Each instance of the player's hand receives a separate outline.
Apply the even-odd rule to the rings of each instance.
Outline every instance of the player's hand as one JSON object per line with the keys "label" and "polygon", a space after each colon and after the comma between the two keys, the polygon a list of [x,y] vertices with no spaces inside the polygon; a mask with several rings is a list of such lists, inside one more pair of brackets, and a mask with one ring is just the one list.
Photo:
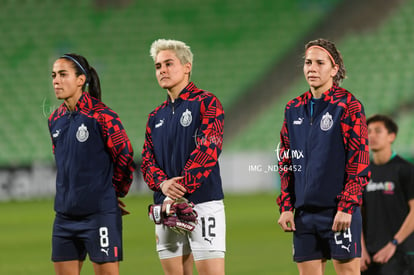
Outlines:
{"label": "player's hand", "polygon": [[332,230],[335,232],[339,232],[347,230],[349,228],[350,228],[352,218],[352,214],[350,214],[340,211],[338,211],[335,216],[333,223]]}
{"label": "player's hand", "polygon": [[186,190],[182,185],[177,182],[183,178],[182,176],[180,177],[175,177],[164,181],[161,185],[161,190],[163,194],[170,198],[174,200],[183,197],[186,192]]}
{"label": "player's hand", "polygon": [[295,225],[293,212],[291,211],[286,211],[281,213],[279,218],[278,223],[285,232],[291,232],[296,230]]}
{"label": "player's hand", "polygon": [[373,261],[377,263],[384,264],[388,262],[389,260],[394,254],[396,250],[396,246],[389,242],[389,243],[377,252],[373,257]]}
{"label": "player's hand", "polygon": [[364,271],[368,269],[368,267],[371,263],[371,258],[369,254],[366,249],[362,249],[361,255],[360,266],[361,271]]}
{"label": "player's hand", "polygon": [[123,215],[127,215],[131,213],[130,212],[126,210],[126,206],[125,203],[120,200],[120,198],[118,198],[118,205],[121,210],[121,214]]}

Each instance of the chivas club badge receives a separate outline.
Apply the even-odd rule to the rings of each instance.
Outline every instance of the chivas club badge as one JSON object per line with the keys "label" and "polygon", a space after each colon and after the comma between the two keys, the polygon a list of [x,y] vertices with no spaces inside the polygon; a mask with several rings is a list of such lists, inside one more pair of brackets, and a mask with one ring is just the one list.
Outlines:
{"label": "chivas club badge", "polygon": [[82,123],[79,127],[76,134],[76,137],[79,142],[84,142],[88,139],[89,135],[89,133],[87,127]]}
{"label": "chivas club badge", "polygon": [[327,112],[323,116],[320,123],[321,130],[326,131],[327,131],[332,127],[333,123],[332,115]]}
{"label": "chivas club badge", "polygon": [[191,110],[190,112],[187,108],[185,112],[184,111],[180,119],[180,122],[183,127],[186,127],[190,125],[192,121],[192,117]]}

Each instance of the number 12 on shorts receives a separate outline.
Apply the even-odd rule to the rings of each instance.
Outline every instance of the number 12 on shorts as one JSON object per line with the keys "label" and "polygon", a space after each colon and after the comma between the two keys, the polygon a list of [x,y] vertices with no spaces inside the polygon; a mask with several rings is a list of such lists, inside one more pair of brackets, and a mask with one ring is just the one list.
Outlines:
{"label": "number 12 on shorts", "polygon": [[214,230],[216,226],[216,222],[214,217],[208,217],[206,220],[206,217],[201,217],[200,220],[201,220],[202,232],[202,237],[214,237],[217,235],[212,231]]}

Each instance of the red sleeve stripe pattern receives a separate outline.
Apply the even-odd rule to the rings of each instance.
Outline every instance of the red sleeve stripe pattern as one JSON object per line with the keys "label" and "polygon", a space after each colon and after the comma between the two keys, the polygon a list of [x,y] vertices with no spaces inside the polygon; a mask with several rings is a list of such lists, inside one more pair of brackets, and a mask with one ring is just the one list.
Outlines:
{"label": "red sleeve stripe pattern", "polygon": [[348,108],[344,113],[342,118],[341,127],[343,132],[345,148],[347,152],[346,175],[347,175],[344,189],[338,197],[339,201],[337,210],[348,213],[353,213],[355,207],[362,205],[362,192],[365,185],[367,185],[370,177],[369,164],[369,152],[366,119],[362,105],[355,98],[349,97],[348,99]]}
{"label": "red sleeve stripe pattern", "polygon": [[135,165],[133,159],[133,149],[129,139],[117,114],[109,109],[105,109],[105,111],[98,114],[97,120],[101,126],[103,137],[105,141],[113,162],[114,164],[114,169],[112,181],[117,195],[119,197],[124,197],[128,192],[133,179],[133,172],[135,169]]}
{"label": "red sleeve stripe pattern", "polygon": [[200,187],[202,183],[208,176],[211,172],[213,167],[217,165],[218,159],[222,149],[224,116],[224,112],[221,103],[216,97],[209,93],[205,92],[206,98],[201,103],[200,109],[201,117],[201,125],[199,129],[202,134],[198,136],[196,149],[191,153],[182,174],[184,177],[181,182],[189,193],[193,193],[196,189]]}
{"label": "red sleeve stripe pattern", "polygon": [[151,135],[151,129],[148,124],[152,116],[154,116],[158,109],[162,108],[166,105],[164,104],[155,109],[152,113],[149,114],[147,125],[146,128],[145,140],[142,152],[142,161],[141,170],[144,179],[147,184],[151,190],[156,191],[160,191],[160,184],[164,181],[168,179],[167,175],[165,173],[158,165],[155,159],[154,154],[154,147]]}
{"label": "red sleeve stripe pattern", "polygon": [[[293,211],[293,207],[294,203],[291,198],[290,194],[293,194],[292,188],[293,184],[289,184],[293,181],[293,172],[288,169],[278,169],[280,174],[281,182],[281,192],[277,199],[277,203],[280,208],[280,212],[289,211]],[[285,117],[281,131],[280,138],[280,143],[277,150],[278,156],[278,160],[279,167],[291,166],[291,158],[287,157],[282,157],[286,154],[283,152],[289,151],[290,145],[288,134],[287,123]],[[289,109],[289,103],[286,108]]]}

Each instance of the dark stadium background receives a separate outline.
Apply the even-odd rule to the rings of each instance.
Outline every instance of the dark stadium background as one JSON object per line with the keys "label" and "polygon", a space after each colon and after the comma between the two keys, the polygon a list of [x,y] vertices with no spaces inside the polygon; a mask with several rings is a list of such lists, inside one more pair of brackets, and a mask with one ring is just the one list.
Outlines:
{"label": "dark stadium background", "polygon": [[[195,57],[192,79],[198,86],[214,93],[221,99],[226,113],[224,147],[222,158],[224,184],[227,191],[247,191],[277,189],[278,177],[272,170],[284,106],[289,99],[305,91],[307,87],[302,75],[303,45],[309,40],[322,37],[335,41],[343,55],[349,78],[342,84],[364,103],[367,116],[378,112],[389,114],[399,123],[401,131],[395,145],[399,153],[411,159],[414,154],[414,96],[414,50],[413,1],[337,0],[282,0],[276,1],[254,0],[228,1],[211,0],[199,1],[173,0],[138,1],[130,0],[75,0],[67,1],[3,0],[0,4],[1,41],[0,46],[0,111],[0,200],[15,198],[50,195],[54,187],[53,156],[47,126],[47,116],[61,103],[55,100],[50,78],[52,63],[63,53],[74,52],[85,55],[96,68],[101,77],[104,102],[119,114],[134,146],[135,158],[139,164],[147,114],[166,97],[166,93],[158,87],[149,50],[151,42],[159,38],[171,38],[185,41],[192,47]],[[146,192],[138,173],[132,192]]]}
{"label": "dark stadium background", "polygon": [[[181,0],[60,0],[1,0],[0,5],[0,199],[0,208],[9,209],[14,201],[54,198],[54,163],[47,123],[48,116],[61,102],[55,100],[51,79],[52,64],[61,54],[73,52],[85,55],[100,75],[103,92],[103,101],[120,115],[135,150],[135,159],[139,164],[147,114],[166,98],[166,93],[156,83],[153,61],[149,56],[149,48],[154,39],[163,38],[182,40],[191,46],[195,56],[192,79],[199,87],[212,92],[220,98],[226,112],[224,146],[221,161],[224,190],[229,196],[241,194],[260,193],[277,194],[279,178],[273,167],[276,161],[275,153],[285,105],[288,100],[307,90],[302,71],[303,46],[307,41],[321,37],[335,41],[343,56],[348,75],[342,86],[352,92],[364,105],[367,116],[377,113],[389,114],[399,123],[400,131],[394,146],[398,153],[412,160],[414,156],[414,17],[414,0],[275,0],[205,0],[201,1]],[[149,192],[137,172],[131,194],[145,195]],[[276,208],[272,199],[272,213],[276,216]]]}

